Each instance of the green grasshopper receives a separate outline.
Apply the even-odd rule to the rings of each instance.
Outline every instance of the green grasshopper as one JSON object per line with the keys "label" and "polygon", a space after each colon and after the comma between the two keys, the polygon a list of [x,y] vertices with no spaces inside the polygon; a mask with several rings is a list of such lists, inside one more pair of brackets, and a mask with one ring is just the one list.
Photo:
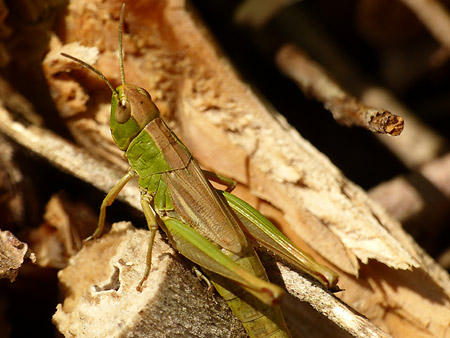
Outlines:
{"label": "green grasshopper", "polygon": [[[150,232],[146,270],[137,290],[142,287],[150,272],[153,241],[158,227],[163,229],[174,248],[187,258],[201,267],[218,292],[224,297],[251,337],[291,337],[277,303],[284,292],[281,288],[269,282],[265,271],[250,242],[261,245],[314,277],[331,290],[336,290],[338,277],[334,271],[317,263],[308,255],[300,250],[269,221],[253,207],[230,193],[236,183],[219,175],[202,170],[187,148],[169,128],[160,116],[160,112],[145,89],[126,83],[123,64],[122,34],[125,3],[121,11],[119,27],[119,49],[121,80],[122,84],[115,89],[102,73],[83,61],[66,54],[61,54],[99,75],[112,90],[110,126],[113,139],[119,148],[124,151],[130,164],[129,172],[109,191],[101,206],[98,226],[95,233],[86,240],[98,238],[103,231],[106,209],[111,204],[122,189],[134,176],[138,175],[141,194],[141,204]],[[221,183],[228,187],[225,192],[215,189],[208,180]]]}

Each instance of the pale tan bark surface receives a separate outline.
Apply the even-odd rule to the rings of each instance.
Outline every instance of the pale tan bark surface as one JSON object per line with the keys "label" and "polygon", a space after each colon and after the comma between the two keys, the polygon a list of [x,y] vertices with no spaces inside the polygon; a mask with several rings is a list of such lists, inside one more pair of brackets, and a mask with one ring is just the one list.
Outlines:
{"label": "pale tan bark surface", "polygon": [[[147,88],[168,123],[204,167],[235,179],[239,184],[236,194],[255,206],[271,219],[303,249],[341,274],[339,286],[346,291],[333,296],[309,280],[281,267],[281,279],[269,268],[290,293],[283,308],[294,337],[352,336],[367,337],[450,337],[450,278],[402,229],[400,224],[390,216],[360,188],[351,182],[322,154],[303,138],[277,113],[266,107],[263,103],[236,74],[201,24],[180,0],[162,1],[133,1],[127,4],[124,37],[126,82]],[[200,336],[236,336],[243,332],[223,303],[214,296],[205,296],[206,290],[184,265],[172,258],[174,252],[161,240],[157,239],[153,271],[142,294],[135,291],[145,257],[145,232],[117,227],[115,232],[85,247],[60,274],[62,298],[54,319],[56,327],[67,337],[80,336],[88,329],[97,336],[148,336],[148,330],[170,337],[183,336],[188,331]],[[121,1],[76,1],[71,2],[50,43],[50,50],[44,62],[44,69],[55,104],[77,143],[87,150],[81,150],[42,129],[14,121],[4,109],[0,111],[0,130],[19,143],[46,158],[57,167],[106,191],[128,166],[110,137],[108,124],[110,92],[104,83],[69,60],[59,57],[62,50],[95,65],[115,86],[120,83],[117,53],[117,27]],[[138,190],[132,186],[123,191],[122,199],[138,208]],[[98,164],[99,158],[113,165]],[[177,323],[173,326],[167,316]]]}

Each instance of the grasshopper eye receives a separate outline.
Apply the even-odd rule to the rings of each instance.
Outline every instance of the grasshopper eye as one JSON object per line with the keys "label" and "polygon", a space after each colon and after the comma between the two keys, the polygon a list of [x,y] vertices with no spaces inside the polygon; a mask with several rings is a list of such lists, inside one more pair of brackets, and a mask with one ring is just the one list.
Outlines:
{"label": "grasshopper eye", "polygon": [[127,122],[131,115],[131,107],[127,100],[123,97],[118,103],[115,114],[115,118],[118,123],[122,124],[126,122]]}

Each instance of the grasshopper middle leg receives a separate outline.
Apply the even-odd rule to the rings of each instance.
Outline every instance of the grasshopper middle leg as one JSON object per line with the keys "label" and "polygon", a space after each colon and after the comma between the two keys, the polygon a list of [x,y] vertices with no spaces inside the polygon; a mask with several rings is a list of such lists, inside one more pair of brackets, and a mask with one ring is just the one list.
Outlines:
{"label": "grasshopper middle leg", "polygon": [[147,279],[151,270],[152,250],[155,237],[158,226],[156,219],[155,214],[150,205],[149,195],[141,194],[141,204],[146,220],[148,227],[150,231],[150,237],[148,247],[146,262],[146,267],[143,278],[138,285],[137,288],[138,291],[142,291],[143,284]]}
{"label": "grasshopper middle leg", "polygon": [[210,171],[204,170],[202,170],[203,173],[208,180],[224,185],[227,187],[225,191],[230,192],[232,192],[236,186],[237,182],[236,181],[232,179]]}

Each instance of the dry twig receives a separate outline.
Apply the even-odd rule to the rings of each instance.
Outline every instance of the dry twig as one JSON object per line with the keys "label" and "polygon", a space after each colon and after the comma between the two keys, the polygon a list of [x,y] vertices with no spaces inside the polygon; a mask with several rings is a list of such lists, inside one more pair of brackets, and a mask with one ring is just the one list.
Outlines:
{"label": "dry twig", "polygon": [[280,10],[300,0],[268,0],[264,1],[256,0],[246,0],[241,3],[237,9],[234,15],[234,20],[239,24],[243,24],[248,25],[253,28],[260,28],[264,25]]}
{"label": "dry twig", "polygon": [[443,225],[442,221],[446,219],[450,213],[450,154],[438,159],[430,162],[425,165],[416,172],[400,176],[386,182],[384,182],[369,191],[370,196],[384,206],[389,213],[404,224],[408,231],[416,234],[420,233],[423,237],[427,236],[429,242],[432,237],[440,236],[440,232],[435,228]]}
{"label": "dry twig", "polygon": [[276,61],[281,70],[297,82],[305,94],[311,96],[324,103],[325,108],[331,111],[335,120],[344,125],[350,126],[355,125],[361,126],[373,132],[395,136],[400,135],[403,130],[404,122],[402,117],[394,115],[386,110],[366,106],[341,88],[325,71],[322,67],[307,57],[305,53],[298,47],[289,44],[281,47],[276,56]]}
{"label": "dry twig", "polygon": [[446,47],[447,51],[450,51],[450,16],[446,7],[438,0],[402,0],[402,2],[412,10],[428,29],[431,33],[442,45]]}
{"label": "dry twig", "polygon": [[318,59],[321,63],[335,78],[339,79],[340,84],[350,92],[360,98],[361,102],[370,106],[381,106],[402,116],[407,123],[407,127],[400,137],[392,138],[381,135],[377,137],[384,144],[409,168],[417,168],[429,161],[438,157],[445,153],[448,148],[446,140],[434,130],[425,124],[417,117],[387,89],[376,85],[368,80],[357,64],[351,61],[346,52],[331,38],[323,32],[319,23],[315,21],[312,17],[297,7],[294,18],[296,22],[288,22],[284,24],[295,26],[298,31],[296,37],[305,48]]}

